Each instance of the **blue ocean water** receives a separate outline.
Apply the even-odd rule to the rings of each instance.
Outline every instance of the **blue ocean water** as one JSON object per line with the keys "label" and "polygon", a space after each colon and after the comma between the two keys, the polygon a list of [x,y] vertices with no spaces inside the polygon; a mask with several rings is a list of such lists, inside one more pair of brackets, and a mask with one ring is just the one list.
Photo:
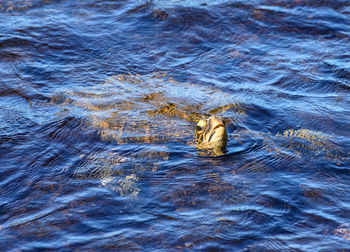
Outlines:
{"label": "blue ocean water", "polygon": [[[79,251],[182,251],[350,251],[350,3],[346,0],[305,0],[201,1],[45,0],[0,0],[0,181],[0,251],[35,251],[40,250]],[[203,155],[196,150],[193,135],[197,120],[213,114],[221,116],[226,123],[229,137],[226,155],[214,157]]]}

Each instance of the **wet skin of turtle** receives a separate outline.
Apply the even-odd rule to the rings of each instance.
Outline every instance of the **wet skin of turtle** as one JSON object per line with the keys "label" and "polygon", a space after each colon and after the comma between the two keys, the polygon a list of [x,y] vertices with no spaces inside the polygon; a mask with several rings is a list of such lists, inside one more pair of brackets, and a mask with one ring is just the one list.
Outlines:
{"label": "wet skin of turtle", "polygon": [[227,152],[226,148],[227,140],[228,142],[228,137],[225,125],[221,118],[214,115],[207,119],[203,119],[198,122],[196,127],[195,134],[195,140],[197,144],[197,149],[206,151],[208,155],[213,156],[219,156],[224,154]]}

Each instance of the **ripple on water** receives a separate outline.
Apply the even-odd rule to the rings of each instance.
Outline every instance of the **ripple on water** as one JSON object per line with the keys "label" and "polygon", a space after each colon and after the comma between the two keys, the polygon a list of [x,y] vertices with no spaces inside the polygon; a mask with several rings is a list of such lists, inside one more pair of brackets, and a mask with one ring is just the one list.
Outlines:
{"label": "ripple on water", "polygon": [[0,106],[0,127],[1,131],[0,138],[0,142],[3,147],[9,146],[17,143],[18,144],[26,138],[29,132],[27,128],[33,126],[33,123],[24,116],[20,111],[16,111],[13,107],[5,106]]}
{"label": "ripple on water", "polygon": [[[2,166],[0,172],[0,247],[4,250],[166,250],[261,251],[348,250],[349,244],[349,104],[349,4],[347,0],[272,1],[268,0],[240,1],[130,1],[89,0],[78,1],[9,0],[0,2],[0,33],[0,153]],[[230,137],[227,154],[219,157],[198,156],[193,139],[193,131],[198,120],[213,114],[223,116]]]}
{"label": "ripple on water", "polygon": [[350,240],[350,227],[349,223],[345,223],[341,225],[336,229],[334,230],[334,234],[343,238],[347,240]]}

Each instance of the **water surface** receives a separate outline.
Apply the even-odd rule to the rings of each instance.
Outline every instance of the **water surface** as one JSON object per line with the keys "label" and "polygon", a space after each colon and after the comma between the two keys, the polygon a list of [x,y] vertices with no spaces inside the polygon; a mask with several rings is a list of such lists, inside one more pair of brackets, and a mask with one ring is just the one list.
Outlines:
{"label": "water surface", "polygon": [[[284,1],[280,0],[230,1],[111,1],[102,0],[74,1],[12,0],[0,2],[0,138],[0,247],[2,251],[44,250],[55,249],[62,251],[80,250],[145,251],[163,250],[212,251],[348,251],[350,244],[350,8],[348,1]],[[228,152],[220,157],[205,156],[195,149],[193,134],[197,120],[213,114],[221,116],[226,123],[229,135]]]}

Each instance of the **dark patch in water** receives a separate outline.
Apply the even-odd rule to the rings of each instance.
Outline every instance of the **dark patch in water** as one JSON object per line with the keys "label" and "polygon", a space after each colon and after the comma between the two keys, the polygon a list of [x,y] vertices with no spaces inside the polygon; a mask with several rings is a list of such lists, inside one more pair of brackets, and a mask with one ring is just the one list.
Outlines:
{"label": "dark patch in water", "polygon": [[[316,0],[294,1],[271,0],[237,1],[120,1],[98,0],[76,1],[10,0],[0,2],[0,115],[0,247],[4,250],[129,250],[298,251],[326,250],[348,251],[349,246],[350,112],[349,79],[350,8],[347,0]],[[213,114],[223,117],[229,132],[228,152],[219,157],[199,156],[192,139],[197,120]]]}

